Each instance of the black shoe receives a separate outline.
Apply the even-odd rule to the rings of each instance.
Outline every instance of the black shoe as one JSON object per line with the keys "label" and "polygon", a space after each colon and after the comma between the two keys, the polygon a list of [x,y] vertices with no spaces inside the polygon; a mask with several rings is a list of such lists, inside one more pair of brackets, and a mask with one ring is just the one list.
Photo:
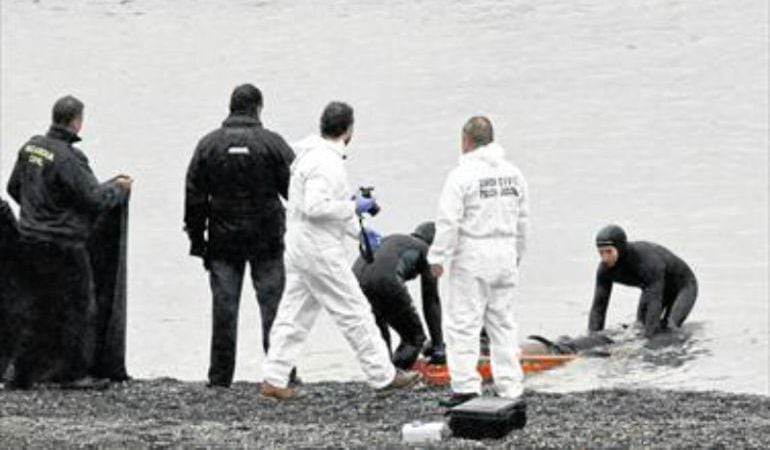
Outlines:
{"label": "black shoe", "polygon": [[206,385],[207,388],[221,388],[225,389],[230,388],[231,384],[231,383],[222,382],[216,381],[209,381]]}
{"label": "black shoe", "polygon": [[289,377],[288,386],[291,387],[296,387],[301,386],[304,384],[302,379],[297,375],[297,370],[295,366],[291,371]]}
{"label": "black shoe", "polygon": [[445,346],[443,344],[435,346],[432,350],[431,355],[429,360],[429,364],[436,365],[444,365],[447,363],[446,358]]}
{"label": "black shoe", "polygon": [[104,390],[110,387],[110,383],[109,379],[99,378],[99,379],[88,376],[86,376],[75,380],[64,382],[60,384],[60,389],[71,390]]}
{"label": "black shoe", "polygon": [[475,393],[453,393],[450,397],[443,399],[439,401],[439,405],[446,408],[452,408],[468,401],[479,396]]}

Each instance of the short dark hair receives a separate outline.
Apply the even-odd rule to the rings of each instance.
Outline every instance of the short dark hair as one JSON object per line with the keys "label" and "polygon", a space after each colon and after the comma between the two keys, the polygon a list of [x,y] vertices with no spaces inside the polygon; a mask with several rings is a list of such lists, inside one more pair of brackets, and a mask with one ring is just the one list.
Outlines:
{"label": "short dark hair", "polygon": [[233,91],[231,95],[229,108],[231,113],[252,113],[257,107],[261,107],[263,104],[263,99],[261,91],[256,86],[247,83],[236,87]]}
{"label": "short dark hair", "polygon": [[469,137],[473,143],[479,146],[484,146],[494,141],[494,133],[491,121],[487,117],[481,116],[474,116],[467,121],[463,128],[463,133]]}
{"label": "short dark hair", "polygon": [[52,111],[52,122],[57,125],[64,126],[69,126],[71,122],[83,114],[84,106],[83,102],[71,95],[67,95],[57,100],[53,106]]}
{"label": "short dark hair", "polygon": [[354,115],[353,108],[344,102],[335,101],[330,103],[324,108],[320,121],[320,131],[323,137],[337,138],[344,134],[354,123]]}

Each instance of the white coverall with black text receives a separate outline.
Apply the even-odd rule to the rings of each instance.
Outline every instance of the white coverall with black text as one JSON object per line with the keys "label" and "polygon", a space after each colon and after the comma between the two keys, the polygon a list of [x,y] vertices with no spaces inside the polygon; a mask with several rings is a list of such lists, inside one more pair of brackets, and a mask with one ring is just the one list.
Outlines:
{"label": "white coverall with black text", "polygon": [[528,220],[528,198],[526,181],[517,167],[505,160],[503,149],[494,142],[461,155],[459,165],[450,172],[442,190],[436,223],[436,236],[428,257],[430,263],[446,266],[450,261],[449,274],[450,291],[448,301],[444,301],[447,353],[452,388],[455,393],[481,393],[481,378],[476,369],[479,352],[479,337],[483,326],[490,338],[492,371],[498,396],[511,398],[519,397],[523,391],[523,373],[518,359],[519,351],[516,322],[513,315],[514,289],[518,282],[518,262],[524,251]]}

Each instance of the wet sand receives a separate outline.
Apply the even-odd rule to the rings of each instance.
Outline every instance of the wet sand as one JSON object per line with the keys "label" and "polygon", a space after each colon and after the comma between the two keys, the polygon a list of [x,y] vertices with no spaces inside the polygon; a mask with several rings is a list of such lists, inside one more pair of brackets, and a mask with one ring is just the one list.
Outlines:
{"label": "wet sand", "polygon": [[[361,383],[320,383],[303,386],[306,396],[299,401],[280,402],[258,398],[258,383],[237,383],[230,389],[208,389],[201,383],[182,382],[170,379],[132,381],[101,392],[71,392],[42,388],[27,392],[0,390],[0,448],[15,448],[26,446],[54,448],[79,446],[120,447],[174,446],[253,447],[401,447],[401,425],[412,420],[442,420],[442,411],[437,402],[448,390],[427,387],[381,399]],[[594,448],[660,448],[681,447],[736,448],[770,448],[770,397],[712,392],[690,392],[655,390],[599,390],[579,393],[555,394],[528,392],[529,422],[525,430],[515,431],[502,440],[477,442],[450,438],[442,443],[441,447]]]}

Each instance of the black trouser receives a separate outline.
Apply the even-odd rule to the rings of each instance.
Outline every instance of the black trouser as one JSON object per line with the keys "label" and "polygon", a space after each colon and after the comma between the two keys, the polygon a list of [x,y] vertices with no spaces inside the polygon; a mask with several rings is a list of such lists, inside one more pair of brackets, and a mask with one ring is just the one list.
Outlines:
{"label": "black trouser", "polygon": [[[20,330],[14,363],[15,367],[13,382],[22,386],[41,378],[46,380],[53,373],[58,381],[72,381],[87,375],[93,352],[93,320],[95,309],[93,277],[88,253],[84,245],[68,244],[26,240],[20,243],[18,271],[20,288],[19,307]],[[55,362],[59,362],[62,366],[57,368]]]}
{"label": "black trouser", "polygon": [[661,324],[662,328],[667,328],[671,329],[681,327],[684,322],[691,311],[697,298],[698,292],[698,285],[696,279],[692,278],[679,289],[673,297],[673,301],[667,303],[664,310]]}
{"label": "black trouser", "polygon": [[[681,327],[684,322],[691,311],[697,298],[698,290],[697,280],[693,277],[680,283],[676,288],[671,288],[664,291],[662,310],[660,321],[660,329],[673,329]],[[648,308],[648,304],[640,302],[637,309],[637,322],[644,323]]]}
{"label": "black trouser", "polygon": [[[213,299],[213,319],[209,373],[208,377],[211,384],[228,386],[232,381],[235,363],[239,305],[246,260],[233,260],[210,260],[210,283]],[[285,285],[285,270],[282,256],[274,259],[252,259],[248,260],[251,271],[251,276],[261,313],[263,348],[266,354],[269,347],[269,335]]]}
{"label": "black trouser", "polygon": [[372,307],[377,324],[390,352],[391,346],[390,334],[388,326],[392,327],[398,334],[401,341],[395,352],[391,353],[393,365],[401,369],[408,370],[416,360],[426,339],[422,324],[413,304],[412,299],[405,285],[395,280],[380,280],[375,283],[368,284],[362,288]]}

